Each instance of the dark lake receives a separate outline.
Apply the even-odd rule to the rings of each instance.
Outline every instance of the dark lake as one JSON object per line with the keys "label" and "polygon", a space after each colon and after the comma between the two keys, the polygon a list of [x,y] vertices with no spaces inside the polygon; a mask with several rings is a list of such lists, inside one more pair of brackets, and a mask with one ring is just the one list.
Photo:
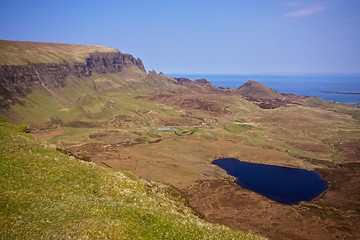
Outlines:
{"label": "dark lake", "polygon": [[317,197],[328,188],[328,183],[319,176],[316,172],[303,169],[299,169],[275,166],[242,162],[236,159],[228,158],[214,160],[212,163],[224,169],[228,174],[237,178],[236,183],[240,186],[260,194],[277,202],[288,205],[298,204],[301,201],[309,201]]}

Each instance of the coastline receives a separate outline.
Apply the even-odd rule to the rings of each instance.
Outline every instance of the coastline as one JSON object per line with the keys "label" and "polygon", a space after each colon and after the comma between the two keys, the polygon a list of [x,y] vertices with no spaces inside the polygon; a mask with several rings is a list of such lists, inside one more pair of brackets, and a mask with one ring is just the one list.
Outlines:
{"label": "coastline", "polygon": [[[316,96],[324,100],[349,104],[356,103],[354,104],[360,103],[360,86],[358,83],[360,82],[360,74],[350,74],[352,75],[344,74],[212,74],[198,73],[187,74],[175,73],[177,74],[168,73],[169,76],[174,77],[182,77],[194,80],[200,78],[204,78],[213,84],[218,87],[233,88],[237,88],[249,80],[254,80],[262,84],[270,87],[281,93],[290,93],[305,96]],[[343,92],[354,92],[359,94],[347,94]]]}
{"label": "coastline", "polygon": [[339,94],[359,94],[360,96],[360,92],[352,91],[322,91],[322,93],[326,93]]}

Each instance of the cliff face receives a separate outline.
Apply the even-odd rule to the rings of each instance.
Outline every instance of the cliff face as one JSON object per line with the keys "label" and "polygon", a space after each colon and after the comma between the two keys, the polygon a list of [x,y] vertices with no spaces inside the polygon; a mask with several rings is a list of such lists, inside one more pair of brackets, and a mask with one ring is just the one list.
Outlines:
{"label": "cliff face", "polygon": [[57,64],[58,63],[41,63],[15,66],[13,65],[4,65],[0,66],[0,108],[6,108],[14,103],[19,102],[18,97],[24,97],[31,92],[31,86],[40,85],[46,88],[53,87],[65,87],[65,78],[69,76],[82,77],[90,76],[94,73],[100,74],[107,73],[113,73],[120,72],[125,67],[132,66],[136,66],[140,69],[145,72],[145,69],[141,60],[135,58],[131,55],[118,52],[99,52],[88,55],[90,56],[85,59],[85,62]]}

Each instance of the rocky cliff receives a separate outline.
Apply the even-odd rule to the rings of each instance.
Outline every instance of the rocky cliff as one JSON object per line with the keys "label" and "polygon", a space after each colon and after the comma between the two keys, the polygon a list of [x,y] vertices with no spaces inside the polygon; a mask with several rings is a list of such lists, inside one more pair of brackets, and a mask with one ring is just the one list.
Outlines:
{"label": "rocky cliff", "polygon": [[35,63],[29,62],[28,64],[18,65],[0,65],[0,109],[9,107],[11,104],[20,102],[21,97],[24,97],[31,92],[31,87],[38,85],[46,88],[59,87],[65,87],[65,78],[69,76],[82,77],[90,76],[94,73],[100,74],[107,73],[114,73],[122,71],[124,67],[135,66],[145,72],[145,68],[140,58],[135,59],[132,55],[122,53],[118,51],[113,51],[111,52],[95,52],[88,55],[83,62],[43,63]]}

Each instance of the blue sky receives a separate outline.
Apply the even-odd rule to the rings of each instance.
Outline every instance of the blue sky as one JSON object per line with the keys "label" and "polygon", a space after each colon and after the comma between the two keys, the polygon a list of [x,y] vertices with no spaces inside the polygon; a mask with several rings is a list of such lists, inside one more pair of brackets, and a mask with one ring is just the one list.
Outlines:
{"label": "blue sky", "polygon": [[125,0],[86,0],[0,0],[0,39],[88,44],[110,46],[141,58],[148,70],[153,69],[167,73],[316,73],[320,72],[335,73],[360,73],[360,0],[214,0]]}

